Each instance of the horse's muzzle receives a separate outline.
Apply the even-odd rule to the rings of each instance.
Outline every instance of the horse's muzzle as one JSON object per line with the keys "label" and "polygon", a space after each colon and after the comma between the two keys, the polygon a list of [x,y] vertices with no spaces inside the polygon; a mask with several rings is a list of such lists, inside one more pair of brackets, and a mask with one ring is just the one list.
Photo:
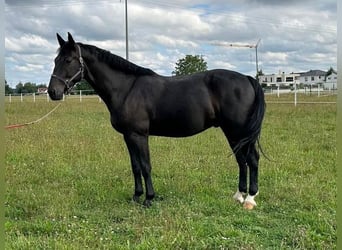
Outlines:
{"label": "horse's muzzle", "polygon": [[48,93],[49,95],[52,100],[59,100],[63,99],[63,95],[65,91],[65,86],[62,82],[55,78],[51,77],[48,87]]}
{"label": "horse's muzzle", "polygon": [[56,89],[49,89],[48,92],[49,95],[52,100],[61,100],[63,97],[63,92],[55,90]]}
{"label": "horse's muzzle", "polygon": [[52,88],[50,85],[48,88],[48,93],[51,99],[54,100],[61,100],[63,98],[64,90],[65,89],[59,88]]}

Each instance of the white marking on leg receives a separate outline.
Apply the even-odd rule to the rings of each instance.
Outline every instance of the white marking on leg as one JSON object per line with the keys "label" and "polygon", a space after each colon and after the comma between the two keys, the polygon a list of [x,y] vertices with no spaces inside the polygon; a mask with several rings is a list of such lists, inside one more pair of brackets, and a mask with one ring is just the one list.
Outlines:
{"label": "white marking on leg", "polygon": [[241,203],[245,202],[244,201],[244,197],[242,196],[246,194],[242,192],[241,193],[238,189],[237,191],[234,195],[233,197],[234,199],[235,200]]}
{"label": "white marking on leg", "polygon": [[247,209],[253,209],[256,205],[257,207],[257,204],[254,199],[259,193],[258,191],[254,196],[248,194],[244,202],[244,207]]}

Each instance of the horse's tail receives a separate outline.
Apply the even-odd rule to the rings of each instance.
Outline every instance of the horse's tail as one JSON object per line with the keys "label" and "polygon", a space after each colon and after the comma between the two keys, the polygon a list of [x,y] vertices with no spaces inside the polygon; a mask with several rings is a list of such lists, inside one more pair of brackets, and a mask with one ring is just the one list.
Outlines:
{"label": "horse's tail", "polygon": [[247,155],[249,154],[251,147],[257,143],[257,147],[259,148],[263,155],[265,155],[262,150],[259,140],[261,131],[262,123],[264,117],[266,106],[264,96],[264,92],[261,86],[257,80],[250,76],[247,76],[254,89],[255,93],[255,98],[252,110],[251,111],[248,122],[245,127],[247,132],[245,137],[239,141],[237,145],[234,147],[233,152],[235,153],[239,151],[242,147],[247,146],[248,150],[247,151]]}

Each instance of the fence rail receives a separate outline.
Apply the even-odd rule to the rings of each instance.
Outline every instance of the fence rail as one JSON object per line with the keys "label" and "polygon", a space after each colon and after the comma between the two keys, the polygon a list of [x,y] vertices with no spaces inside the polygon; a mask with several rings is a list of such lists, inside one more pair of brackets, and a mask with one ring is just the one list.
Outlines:
{"label": "fence rail", "polygon": [[[336,104],[335,98],[328,98],[337,95],[337,91],[333,90],[314,89],[310,91],[306,91],[301,89],[297,91],[285,90],[277,90],[265,92],[266,102],[272,104],[295,104],[293,105],[301,104]],[[50,102],[51,100],[47,93],[27,93],[25,94],[15,94],[5,95],[5,103],[28,102]],[[67,101],[72,100],[81,102],[89,100],[97,101],[98,102],[102,102],[102,99],[92,91],[83,90],[74,92],[66,96],[64,95],[62,101]],[[286,96],[285,101],[283,96]],[[315,97],[315,99],[311,99]]]}
{"label": "fence rail", "polygon": [[[50,102],[51,100],[48,94],[49,93],[24,93],[20,94],[13,94],[5,95],[5,101],[10,103],[15,102],[24,102],[28,101],[32,102],[43,101]],[[100,102],[102,102],[102,100],[98,95],[94,94],[91,94],[94,92],[90,90],[82,90],[80,91],[74,92],[68,95],[67,96],[63,95],[63,100],[61,101],[65,101],[67,99],[79,100],[81,103],[83,100],[90,99],[96,99]]]}

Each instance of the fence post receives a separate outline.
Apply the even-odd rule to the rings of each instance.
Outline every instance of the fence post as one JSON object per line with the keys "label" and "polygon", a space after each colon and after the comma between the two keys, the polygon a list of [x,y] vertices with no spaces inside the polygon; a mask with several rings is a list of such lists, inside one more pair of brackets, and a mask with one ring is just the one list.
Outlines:
{"label": "fence post", "polygon": [[23,102],[23,94],[21,92],[21,102]]}
{"label": "fence post", "polygon": [[47,92],[46,96],[47,94],[47,102],[49,102],[49,94]]}
{"label": "fence post", "polygon": [[320,97],[320,84],[318,84],[318,97]]}
{"label": "fence post", "polygon": [[296,82],[295,85],[294,92],[295,90],[294,97],[294,105],[297,106],[297,91]]}
{"label": "fence post", "polygon": [[80,102],[82,102],[82,90],[80,90]]}
{"label": "fence post", "polygon": [[36,100],[36,97],[34,92],[33,94],[33,102],[37,101]]}
{"label": "fence post", "polygon": [[13,95],[9,94],[9,100],[10,104],[12,101],[12,97],[11,96]]}
{"label": "fence post", "polygon": [[278,85],[277,90],[277,96],[279,99],[280,95],[280,85]]}

